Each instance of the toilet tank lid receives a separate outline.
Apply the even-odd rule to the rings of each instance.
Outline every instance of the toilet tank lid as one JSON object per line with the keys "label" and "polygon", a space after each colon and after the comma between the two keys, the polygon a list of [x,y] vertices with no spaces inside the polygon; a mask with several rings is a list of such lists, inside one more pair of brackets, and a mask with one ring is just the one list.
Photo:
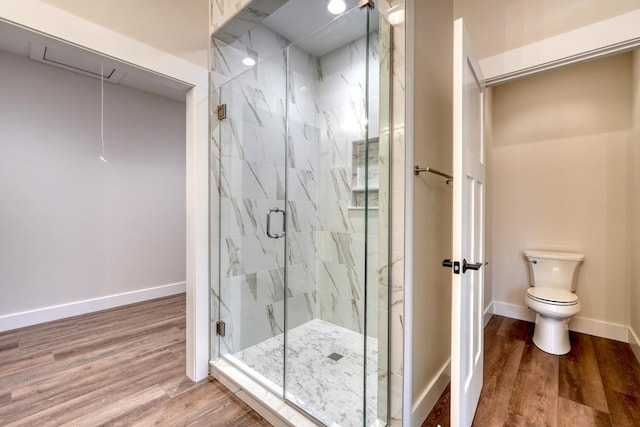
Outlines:
{"label": "toilet tank lid", "polygon": [[524,250],[524,255],[528,258],[534,258],[551,259],[571,261],[584,261],[584,254],[575,253],[557,252],[546,251],[532,250]]}

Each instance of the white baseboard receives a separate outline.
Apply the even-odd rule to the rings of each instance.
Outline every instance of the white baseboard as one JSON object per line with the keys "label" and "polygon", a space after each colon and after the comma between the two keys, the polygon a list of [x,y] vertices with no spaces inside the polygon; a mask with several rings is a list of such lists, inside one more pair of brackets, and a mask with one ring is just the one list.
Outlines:
{"label": "white baseboard", "polygon": [[101,297],[73,302],[69,303],[0,316],[0,332],[47,322],[130,304],[181,293],[184,293],[186,289],[186,282],[181,282],[172,284],[165,285]]}
{"label": "white baseboard", "polygon": [[486,327],[486,326],[494,313],[494,305],[492,301],[486,308],[483,314],[483,328]]}
{"label": "white baseboard", "polygon": [[[624,342],[629,342],[629,330],[628,326],[592,319],[577,316],[571,319],[569,323],[569,330]],[[535,313],[527,307],[508,303],[493,301],[493,313],[499,315],[516,319],[535,322]]]}
{"label": "white baseboard", "polygon": [[637,335],[633,329],[633,328],[629,327],[629,339],[628,341],[635,355],[637,360],[640,362],[640,340]]}
{"label": "white baseboard", "polygon": [[412,426],[417,427],[421,426],[439,399],[442,393],[450,381],[450,358],[441,368],[432,380],[423,391],[418,398],[412,408]]}
{"label": "white baseboard", "polygon": [[511,318],[516,319],[533,322],[535,321],[535,313],[528,309],[527,307],[518,305],[501,302],[494,301],[492,302],[493,310],[493,314]]}

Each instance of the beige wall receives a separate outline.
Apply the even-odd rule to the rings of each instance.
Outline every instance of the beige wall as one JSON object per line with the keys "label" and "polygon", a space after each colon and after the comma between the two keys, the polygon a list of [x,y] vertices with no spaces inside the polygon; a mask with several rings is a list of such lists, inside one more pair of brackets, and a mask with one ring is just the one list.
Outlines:
{"label": "beige wall", "polygon": [[627,325],[630,319],[628,268],[631,259],[627,251],[629,174],[627,162],[631,123],[631,107],[632,58],[629,53],[543,73],[493,88],[493,142],[491,162],[492,220],[493,301],[523,306],[523,296],[528,285],[527,268],[522,252],[526,248],[580,252],[585,254],[585,261],[580,270],[577,293],[582,303],[580,317]]}
{"label": "beige wall", "polygon": [[630,174],[629,189],[629,214],[628,218],[629,230],[629,273],[631,284],[631,326],[637,337],[640,332],[640,273],[637,268],[640,257],[640,226],[637,221],[640,216],[640,50],[636,50],[633,54],[633,128],[632,137],[629,142],[629,170]]}
{"label": "beige wall", "polygon": [[463,17],[471,35],[479,58],[487,57],[569,31],[640,8],[640,0],[492,0],[488,1],[466,0],[454,0],[454,14],[456,18]]}
{"label": "beige wall", "polygon": [[[413,397],[417,400],[450,357],[451,293],[451,271],[440,266],[442,259],[451,257],[451,230],[452,188],[442,178],[432,174],[424,173],[414,178],[413,202],[414,206],[413,325]],[[415,66],[415,124],[414,147],[415,165],[428,166],[452,174],[452,38],[453,26],[451,4],[446,1],[423,2],[416,1]]]}

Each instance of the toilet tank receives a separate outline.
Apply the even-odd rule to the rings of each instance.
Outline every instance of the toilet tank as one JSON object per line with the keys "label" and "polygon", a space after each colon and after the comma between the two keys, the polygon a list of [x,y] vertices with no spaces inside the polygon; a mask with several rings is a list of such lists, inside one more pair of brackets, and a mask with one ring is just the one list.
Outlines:
{"label": "toilet tank", "polygon": [[578,269],[584,258],[584,254],[557,252],[552,252],[533,250],[525,250],[524,254],[528,262],[532,286],[549,286],[564,289],[575,293],[577,282]]}

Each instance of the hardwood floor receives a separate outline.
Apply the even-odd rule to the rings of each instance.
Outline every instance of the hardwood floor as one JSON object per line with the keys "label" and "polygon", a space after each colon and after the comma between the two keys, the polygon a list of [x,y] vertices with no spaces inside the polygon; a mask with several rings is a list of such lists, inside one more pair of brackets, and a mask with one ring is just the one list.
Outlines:
{"label": "hardwood floor", "polygon": [[[526,322],[494,315],[485,328],[484,383],[473,425],[482,426],[640,426],[640,366],[628,344],[583,334],[571,332],[572,349],[567,355],[561,356],[550,355],[538,349],[532,342],[533,324]],[[449,426],[449,388],[447,388],[422,426]]]}
{"label": "hardwood floor", "polygon": [[[0,333],[0,426],[151,426],[269,426],[269,424],[214,379],[194,384],[184,375],[185,357],[185,296],[179,295],[30,327]],[[524,425],[539,426],[640,426],[640,367],[628,344],[571,332],[572,351],[564,356],[553,356],[539,350],[532,343],[533,324],[498,316],[493,316],[485,329],[485,360],[484,385],[473,425],[480,426]],[[422,426],[449,426],[449,391],[448,387]]]}
{"label": "hardwood floor", "polygon": [[185,298],[183,294],[34,326],[0,333],[0,425],[5,426],[151,426],[266,426],[270,425],[218,382],[210,379],[194,385],[185,375]]}

